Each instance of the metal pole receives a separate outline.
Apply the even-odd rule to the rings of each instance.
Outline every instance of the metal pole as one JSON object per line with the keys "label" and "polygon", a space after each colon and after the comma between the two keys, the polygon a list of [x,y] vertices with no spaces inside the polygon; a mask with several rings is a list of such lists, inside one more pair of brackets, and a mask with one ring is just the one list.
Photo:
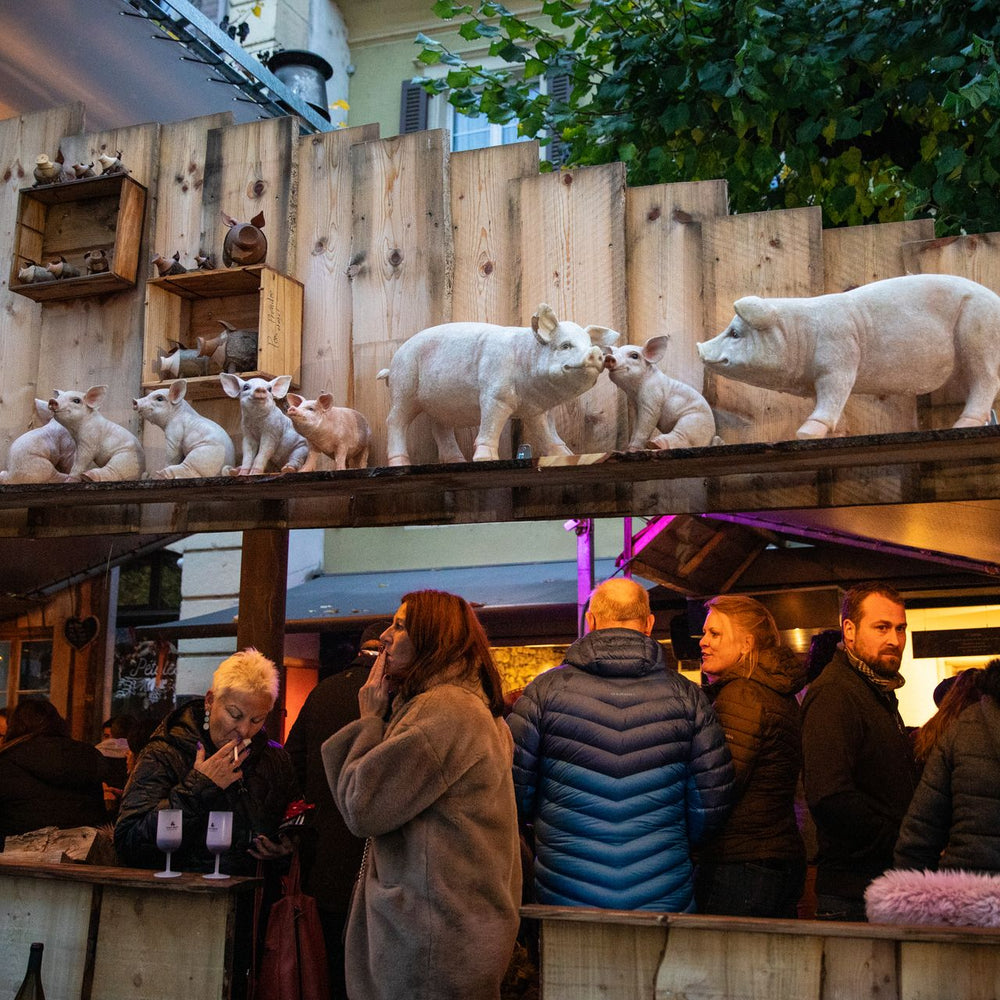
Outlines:
{"label": "metal pole", "polygon": [[577,519],[575,529],[577,540],[577,609],[578,637],[582,637],[586,632],[585,614],[591,593],[595,585],[594,576],[595,572],[593,543],[594,525],[593,519]]}

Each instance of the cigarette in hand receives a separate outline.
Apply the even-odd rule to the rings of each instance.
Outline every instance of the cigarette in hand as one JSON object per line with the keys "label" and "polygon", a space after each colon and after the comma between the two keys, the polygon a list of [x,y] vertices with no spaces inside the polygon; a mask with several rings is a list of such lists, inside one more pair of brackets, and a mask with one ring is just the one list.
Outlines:
{"label": "cigarette in hand", "polygon": [[238,763],[239,751],[241,746],[241,742],[236,742],[238,743],[234,746],[233,755],[233,760],[234,766]]}

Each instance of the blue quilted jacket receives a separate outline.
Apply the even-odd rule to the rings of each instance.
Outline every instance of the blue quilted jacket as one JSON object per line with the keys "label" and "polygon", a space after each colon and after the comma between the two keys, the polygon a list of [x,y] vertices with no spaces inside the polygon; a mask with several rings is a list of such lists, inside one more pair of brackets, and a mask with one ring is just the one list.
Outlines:
{"label": "blue quilted jacket", "polygon": [[515,740],[514,778],[520,819],[535,828],[535,900],[542,904],[684,912],[693,908],[691,849],[719,829],[729,809],[734,771],[722,730],[703,692],[684,677],[666,669],[659,644],[635,630],[614,628],[594,631],[568,648],[564,664],[535,678],[518,700],[508,721]]}

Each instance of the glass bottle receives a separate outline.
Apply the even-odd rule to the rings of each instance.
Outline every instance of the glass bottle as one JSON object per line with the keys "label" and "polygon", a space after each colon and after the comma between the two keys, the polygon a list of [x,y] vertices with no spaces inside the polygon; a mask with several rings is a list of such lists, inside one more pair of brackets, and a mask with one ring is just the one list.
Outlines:
{"label": "glass bottle", "polygon": [[23,981],[13,1000],[44,1000],[44,992],[41,979],[41,962],[43,950],[43,943],[31,943],[27,969]]}

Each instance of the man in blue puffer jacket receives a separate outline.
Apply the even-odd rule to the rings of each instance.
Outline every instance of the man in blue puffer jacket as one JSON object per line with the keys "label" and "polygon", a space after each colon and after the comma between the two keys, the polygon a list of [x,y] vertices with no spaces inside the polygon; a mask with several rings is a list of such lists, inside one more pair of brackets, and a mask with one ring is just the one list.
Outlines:
{"label": "man in blue puffer jacket", "polygon": [[723,732],[703,692],[680,674],[667,670],[659,644],[649,637],[654,623],[646,590],[632,580],[614,578],[595,588],[585,615],[590,632],[569,647],[563,665],[540,675],[527,686],[508,719],[515,741],[514,779],[520,819],[535,828],[535,901],[541,904],[682,912],[693,910],[691,849],[717,831],[729,810],[734,773]]}

